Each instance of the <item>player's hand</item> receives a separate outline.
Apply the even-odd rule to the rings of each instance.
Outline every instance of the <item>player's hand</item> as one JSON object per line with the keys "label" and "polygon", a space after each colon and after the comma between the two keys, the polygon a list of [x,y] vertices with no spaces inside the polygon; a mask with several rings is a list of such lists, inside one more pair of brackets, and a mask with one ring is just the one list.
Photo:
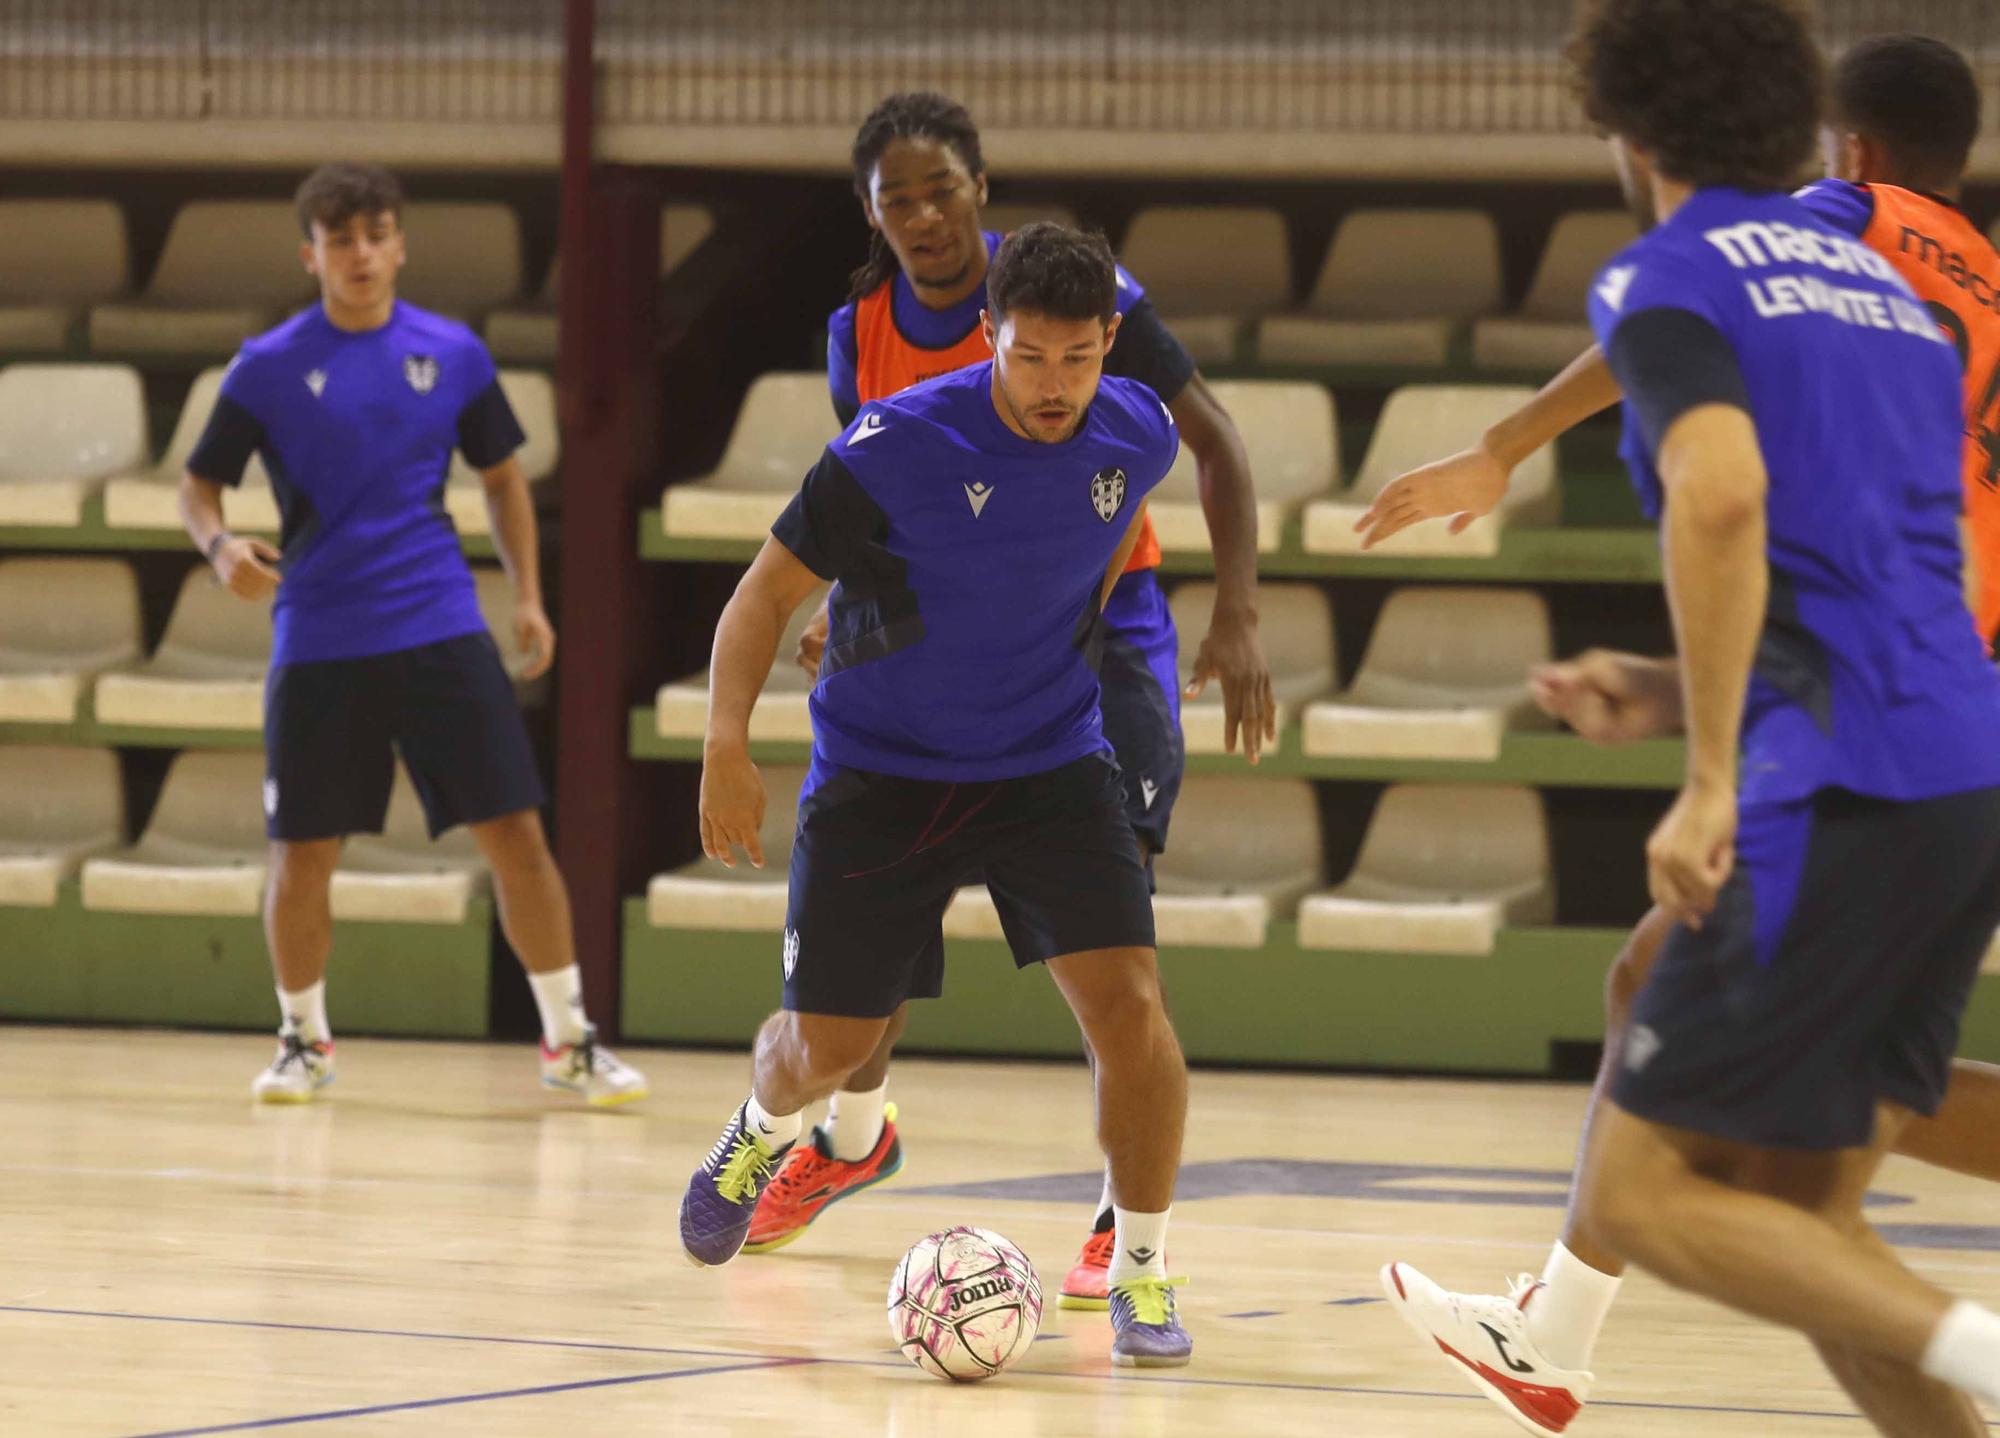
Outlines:
{"label": "player's hand", "polygon": [[1197,651],[1191,680],[1182,692],[1185,699],[1198,698],[1212,678],[1220,682],[1223,692],[1226,752],[1235,753],[1240,732],[1244,755],[1251,764],[1257,764],[1263,746],[1276,741],[1277,710],[1271,674],[1261,644],[1254,618],[1216,618]]}
{"label": "player's hand", "polygon": [[254,602],[268,599],[281,584],[281,576],[277,568],[282,558],[280,551],[264,539],[231,535],[217,550],[212,563],[219,582],[238,598]]}
{"label": "player's hand", "polygon": [[808,676],[816,681],[830,627],[830,599],[822,602],[801,633],[794,661]]}
{"label": "player's hand", "polygon": [[1363,550],[1371,549],[1401,531],[1426,520],[1450,517],[1449,533],[1456,536],[1478,518],[1493,511],[1505,495],[1512,469],[1483,448],[1475,447],[1397,477],[1379,493],[1372,506],[1353,527],[1364,535]]}
{"label": "player's hand", "polygon": [[1574,659],[1536,666],[1530,673],[1530,690],[1538,706],[1592,743],[1610,746],[1677,732],[1682,721],[1678,676],[1671,663],[1608,650],[1590,650]]}
{"label": "player's hand", "polygon": [[766,805],[766,794],[761,776],[745,748],[712,746],[705,749],[700,788],[699,811],[701,837],[705,855],[734,869],[733,847],[741,847],[756,869],[765,866],[759,836]]}
{"label": "player's hand", "polygon": [[553,626],[541,603],[517,603],[513,618],[514,641],[518,649],[527,659],[519,678],[526,680],[538,679],[550,670],[555,656],[556,638]]}
{"label": "player's hand", "polygon": [[1698,930],[1716,906],[1717,897],[1735,867],[1734,839],[1738,820],[1737,798],[1733,785],[1691,784],[1684,788],[1647,843],[1648,882],[1652,901],[1685,926]]}

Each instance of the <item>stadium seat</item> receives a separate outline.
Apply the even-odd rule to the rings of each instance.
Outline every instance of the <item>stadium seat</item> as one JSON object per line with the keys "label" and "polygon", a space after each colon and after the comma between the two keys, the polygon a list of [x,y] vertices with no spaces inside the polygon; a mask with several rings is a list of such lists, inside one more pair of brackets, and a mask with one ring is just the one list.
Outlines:
{"label": "stadium seat", "polygon": [[[503,363],[555,364],[557,351],[560,254],[553,257],[542,289],[529,303],[492,311],[486,320],[485,337],[491,352]],[[672,274],[714,230],[714,216],[707,206],[699,204],[670,204],[663,206],[661,216],[661,277]]]}
{"label": "stadium seat", "polygon": [[264,757],[261,751],[185,751],[172,762],[151,820],[136,846],[85,861],[82,870],[82,903],[87,910],[133,913],[253,916],[259,912],[267,871],[264,825]]}
{"label": "stadium seat", "polygon": [[247,338],[266,329],[313,299],[317,287],[299,260],[300,231],[292,205],[283,201],[196,201],[183,206],[173,220],[163,254],[143,294],[137,300],[99,305],[90,312],[90,347],[100,354],[227,358]]}
{"label": "stadium seat", "polygon": [[[808,701],[813,683],[793,659],[802,632],[826,596],[826,589],[816,590],[795,612],[780,641],[772,669],[750,717],[749,736],[752,742],[810,742],[812,735]],[[705,736],[710,689],[707,669],[660,687],[656,697],[656,731],[661,738],[699,739]]]}
{"label": "stadium seat", "polygon": [[[1474,444],[1485,430],[1530,397],[1532,390],[1514,386],[1407,386],[1393,393],[1380,415],[1366,455],[1351,489],[1336,499],[1310,503],[1305,510],[1303,544],[1309,554],[1352,554],[1360,552],[1362,537],[1353,527],[1384,487],[1401,474]],[[1543,447],[1516,467],[1507,495],[1494,513],[1477,519],[1461,534],[1452,536],[1443,520],[1413,526],[1388,540],[1374,552],[1405,555],[1490,556],[1498,552],[1501,528],[1510,524],[1536,525],[1560,522],[1554,447]]]}
{"label": "stadium seat", "polygon": [[[552,490],[561,450],[554,386],[547,375],[537,371],[508,369],[500,372],[499,381],[527,439],[517,454],[530,486],[543,493]],[[454,450],[445,495],[446,507],[461,535],[490,535],[491,525],[482,478],[460,453]]]}
{"label": "stadium seat", "polygon": [[1336,699],[1309,705],[1304,718],[1304,752],[1315,757],[1436,759],[1490,762],[1498,757],[1507,730],[1552,728],[1551,722],[1533,702],[1526,683],[1530,668],[1551,658],[1551,630],[1545,600],[1533,591],[1431,587],[1399,589],[1386,601],[1353,684]]}
{"label": "stadium seat", "polygon": [[85,501],[99,491],[108,477],[143,464],[148,453],[147,422],[140,376],[122,364],[59,365],[19,364],[0,369],[0,526],[76,527],[82,524]]}
{"label": "stadium seat", "polygon": [[1007,234],[1034,222],[1051,222],[1074,228],[1078,225],[1073,211],[1066,206],[1056,203],[1015,202],[985,205],[981,212],[982,227],[986,230]]}
{"label": "stadium seat", "polygon": [[679,538],[761,540],[797,490],[823,448],[840,432],[824,372],[783,373],[775,371],[756,378],[746,395],[718,468],[701,478],[667,487],[662,504],[662,523],[665,534]]}
{"label": "stadium seat", "polygon": [[1479,319],[1473,327],[1473,361],[1480,369],[1553,374],[1594,342],[1587,316],[1588,291],[1603,263],[1637,237],[1636,223],[1624,211],[1585,211],[1563,215],[1553,229],[1525,301],[1515,314]]}
{"label": "stadium seat", "polygon": [[1554,890],[1546,822],[1540,796],[1529,788],[1402,785],[1386,790],[1373,816],[1352,875],[1329,892],[1306,898],[1299,913],[1299,943],[1307,948],[1490,955],[1500,927],[1553,921]]}
{"label": "stadium seat", "polygon": [[1184,779],[1167,848],[1155,862],[1158,892],[1153,905],[1159,944],[1164,945],[1261,948],[1272,916],[1290,916],[1302,898],[1325,883],[1323,843],[1316,795],[1309,781],[1197,774]]}
{"label": "stadium seat", "polygon": [[270,605],[240,600],[215,582],[207,565],[197,565],[186,574],[159,647],[151,657],[130,669],[108,672],[98,679],[95,692],[95,714],[100,723],[170,728],[256,730],[262,725],[264,677],[269,664],[272,636]]}
{"label": "stadium seat", "polygon": [[[104,487],[105,524],[112,528],[182,530],[178,491],[181,475],[214,409],[226,369],[219,365],[199,373],[184,403],[166,451],[157,464],[115,477]],[[238,486],[223,490],[224,521],[234,530],[273,534],[280,528],[280,512],[261,458],[253,454]]]}
{"label": "stadium seat", "polygon": [[1135,216],[1124,242],[1121,262],[1144,289],[1172,331],[1200,364],[1223,364],[1235,359],[1246,327],[1258,317],[1290,304],[1292,284],[1288,235],[1283,217],[1275,210],[1249,207],[1150,207]]}
{"label": "stadium seat", "polygon": [[120,559],[0,558],[0,722],[68,724],[80,719],[79,701],[96,673],[139,657],[142,625],[138,586],[133,570]]}
{"label": "stadium seat", "polygon": [[398,295],[418,306],[475,326],[490,311],[518,299],[522,290],[520,225],[513,208],[501,202],[417,202],[406,206],[401,217],[408,257],[398,280]]}
{"label": "stadium seat", "polygon": [[0,354],[58,354],[67,349],[89,306],[115,299],[128,285],[129,259],[125,220],[117,205],[109,200],[0,200]]}
{"label": "stadium seat", "polygon": [[118,758],[111,750],[28,746],[0,746],[0,907],[48,907],[56,904],[60,885],[90,856],[111,850],[124,843],[125,805]]}
{"label": "stadium seat", "polygon": [[648,923],[656,927],[703,930],[743,930],[779,932],[785,928],[788,868],[796,826],[799,792],[807,773],[803,766],[760,766],[767,794],[765,817],[759,835],[765,858],[764,869],[753,868],[738,852],[734,870],[704,856],[673,872],[655,876],[647,888]]}
{"label": "stadium seat", "polygon": [[[1261,380],[1217,381],[1208,384],[1219,404],[1229,413],[1245,445],[1257,498],[1259,551],[1269,553],[1279,549],[1286,525],[1309,500],[1338,490],[1340,473],[1334,396],[1320,384]],[[1173,468],[1149,498],[1149,509],[1159,542],[1165,550],[1207,553],[1211,545],[1200,498],[1194,452],[1183,444]]]}
{"label": "stadium seat", "polygon": [[1444,367],[1450,358],[1453,341],[1466,321],[1495,311],[1503,300],[1497,229],[1490,215],[1477,210],[1361,209],[1342,220],[1303,314],[1267,317],[1258,328],[1257,357],[1262,365]]}
{"label": "stadium seat", "polygon": [[[1337,682],[1332,608],[1325,590],[1308,583],[1266,583],[1259,586],[1260,637],[1271,669],[1281,728],[1295,721],[1306,703],[1334,692]],[[1179,638],[1179,672],[1184,680],[1191,675],[1199,646],[1207,630],[1217,588],[1210,582],[1189,582],[1176,587],[1169,603]],[[1225,713],[1221,684],[1212,681],[1201,698],[1183,701],[1181,723],[1186,749],[1191,755],[1224,753]]]}
{"label": "stadium seat", "polygon": [[331,909],[335,920],[454,924],[464,922],[471,897],[487,890],[490,875],[469,829],[461,826],[432,841],[415,788],[399,764],[383,834],[352,836],[344,849],[331,886]]}

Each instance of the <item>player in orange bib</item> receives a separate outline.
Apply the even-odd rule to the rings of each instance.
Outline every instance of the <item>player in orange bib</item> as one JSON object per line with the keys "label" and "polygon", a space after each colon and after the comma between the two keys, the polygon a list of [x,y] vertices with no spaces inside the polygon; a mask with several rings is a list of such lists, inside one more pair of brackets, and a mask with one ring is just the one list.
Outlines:
{"label": "player in orange bib", "polygon": [[[849,298],[829,319],[829,380],[836,413],[848,425],[864,404],[992,357],[980,324],[988,262],[1004,237],[981,226],[988,185],[977,129],[964,107],[940,94],[908,93],[885,98],[861,125],[852,150],[854,185],[872,235],[869,261],[855,274]],[[1236,429],[1134,278],[1120,267],[1113,337],[1103,372],[1143,383],[1162,400],[1195,461],[1214,556],[1217,598],[1186,694],[1197,694],[1212,678],[1224,691],[1226,744],[1233,752],[1239,735],[1250,762],[1275,735],[1275,701],[1256,626],[1256,511],[1247,458]],[[1100,676],[1104,733],[1123,773],[1128,815],[1149,858],[1163,850],[1184,761],[1179,722],[1178,640],[1157,575],[1161,549],[1148,521],[1128,567],[1105,605]],[[892,1109],[883,1102],[888,1061],[904,1020],[898,1013],[875,1056],[831,1102],[827,1122],[798,1146],[758,1204],[744,1252],[765,1252],[793,1241],[829,1204],[891,1176],[903,1160]],[[1104,1309],[1114,1256],[1113,1194],[1108,1176],[1083,1251],[1060,1291],[1061,1306]],[[798,661],[815,674],[826,633],[824,607],[806,634]],[[967,489],[965,502],[976,517],[986,497]]]}
{"label": "player in orange bib", "polygon": [[[1964,372],[1966,435],[1962,460],[1969,606],[1990,647],[2000,623],[2000,277],[2000,258],[1955,203],[1980,118],[1979,86],[1965,59],[1943,42],[1915,35],[1888,35],[1859,42],[1835,68],[1831,114],[1820,137],[1828,177],[1804,188],[1797,198],[1828,224],[1862,240],[1892,263],[1957,346]],[[1593,1347],[1622,1280],[1624,1261],[1597,1243],[1574,1195],[1563,1234],[1540,1278],[1524,1274],[1507,1297],[1449,1293],[1407,1264],[1393,1264],[1389,1300],[1434,1351],[1480,1356],[1485,1333],[1499,1332],[1541,1393],[1559,1392],[1566,1419],[1537,1418],[1490,1368],[1473,1383],[1520,1426],[1546,1435],[1563,1432],[1588,1395]],[[1490,513],[1520,459],[1620,399],[1619,388],[1594,346],[1473,449],[1412,472],[1388,485],[1362,524],[1371,544],[1422,520]],[[1596,742],[1618,744],[1679,728],[1680,696],[1677,662],[1595,651],[1536,672],[1534,686],[1541,706]],[[1895,1151],[1953,1170],[2000,1181],[2000,1067],[1958,1060],[1940,1112],[1904,1127]],[[1592,1110],[1621,1065],[1630,1007],[1675,923],[1658,907],[1645,916],[1614,963],[1607,985],[1606,1044]]]}

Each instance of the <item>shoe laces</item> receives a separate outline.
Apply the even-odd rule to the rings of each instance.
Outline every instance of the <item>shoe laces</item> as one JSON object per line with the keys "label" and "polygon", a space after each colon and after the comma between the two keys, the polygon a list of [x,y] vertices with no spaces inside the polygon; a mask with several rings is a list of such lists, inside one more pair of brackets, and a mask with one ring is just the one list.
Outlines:
{"label": "shoe laces", "polygon": [[771,1181],[770,1190],[774,1197],[789,1198],[795,1191],[803,1189],[817,1182],[825,1171],[840,1162],[824,1156],[811,1143],[797,1147],[790,1153]]}
{"label": "shoe laces", "polygon": [[1080,1256],[1079,1263],[1093,1267],[1108,1268],[1115,1251],[1116,1243],[1115,1229],[1108,1229],[1100,1233],[1095,1232],[1087,1239]]}
{"label": "shoe laces", "polygon": [[315,1060],[325,1057],[325,1047],[319,1043],[306,1041],[296,1032],[279,1034],[280,1052],[272,1065],[272,1073],[284,1074],[294,1063],[309,1070]]}
{"label": "shoe laces", "polygon": [[1156,1326],[1165,1326],[1175,1322],[1177,1310],[1172,1290],[1188,1283],[1185,1277],[1156,1278],[1148,1275],[1111,1284],[1113,1296],[1122,1297],[1130,1308],[1133,1322]]}

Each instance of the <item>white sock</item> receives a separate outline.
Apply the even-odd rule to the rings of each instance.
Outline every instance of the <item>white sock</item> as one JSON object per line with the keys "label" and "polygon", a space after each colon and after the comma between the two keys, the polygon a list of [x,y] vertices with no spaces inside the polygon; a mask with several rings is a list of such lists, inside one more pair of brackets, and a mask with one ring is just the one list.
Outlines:
{"label": "white sock", "polygon": [[528,978],[539,1012],[546,1046],[553,1049],[581,1042],[587,1029],[579,967],[573,964],[562,969],[543,973],[528,972]]}
{"label": "white sock", "polygon": [[837,1091],[830,1099],[824,1130],[833,1158],[847,1162],[859,1162],[871,1155],[880,1139],[886,1122],[885,1103],[886,1083],[868,1091]]}
{"label": "white sock", "polygon": [[1112,1284],[1143,1276],[1166,1278],[1164,1247],[1170,1210],[1153,1213],[1142,1213],[1115,1207],[1116,1245],[1107,1280]]}
{"label": "white sock", "polygon": [[276,991],[281,1013],[280,1034],[295,1033],[307,1043],[331,1041],[325,1001],[325,983],[323,979],[300,991],[290,992],[280,987]]}
{"label": "white sock", "polygon": [[1618,1293],[1623,1278],[1603,1273],[1580,1260],[1561,1243],[1555,1244],[1542,1276],[1544,1287],[1534,1293],[1524,1312],[1529,1335],[1544,1355],[1561,1368],[1587,1371],[1602,1327]]}
{"label": "white sock", "polygon": [[1093,1232],[1109,1231],[1113,1225],[1115,1204],[1110,1173],[1107,1167],[1100,1198],[1093,1213],[1092,1224]]}
{"label": "white sock", "polygon": [[1922,1373],[1989,1402],[2000,1401],[2000,1315],[1967,1301],[1959,1301],[1945,1314],[1934,1331],[1920,1362]]}
{"label": "white sock", "polygon": [[745,1127],[759,1143],[769,1151],[774,1153],[787,1148],[799,1138],[802,1130],[802,1118],[799,1110],[783,1116],[771,1114],[760,1105],[753,1094],[745,1103]]}

